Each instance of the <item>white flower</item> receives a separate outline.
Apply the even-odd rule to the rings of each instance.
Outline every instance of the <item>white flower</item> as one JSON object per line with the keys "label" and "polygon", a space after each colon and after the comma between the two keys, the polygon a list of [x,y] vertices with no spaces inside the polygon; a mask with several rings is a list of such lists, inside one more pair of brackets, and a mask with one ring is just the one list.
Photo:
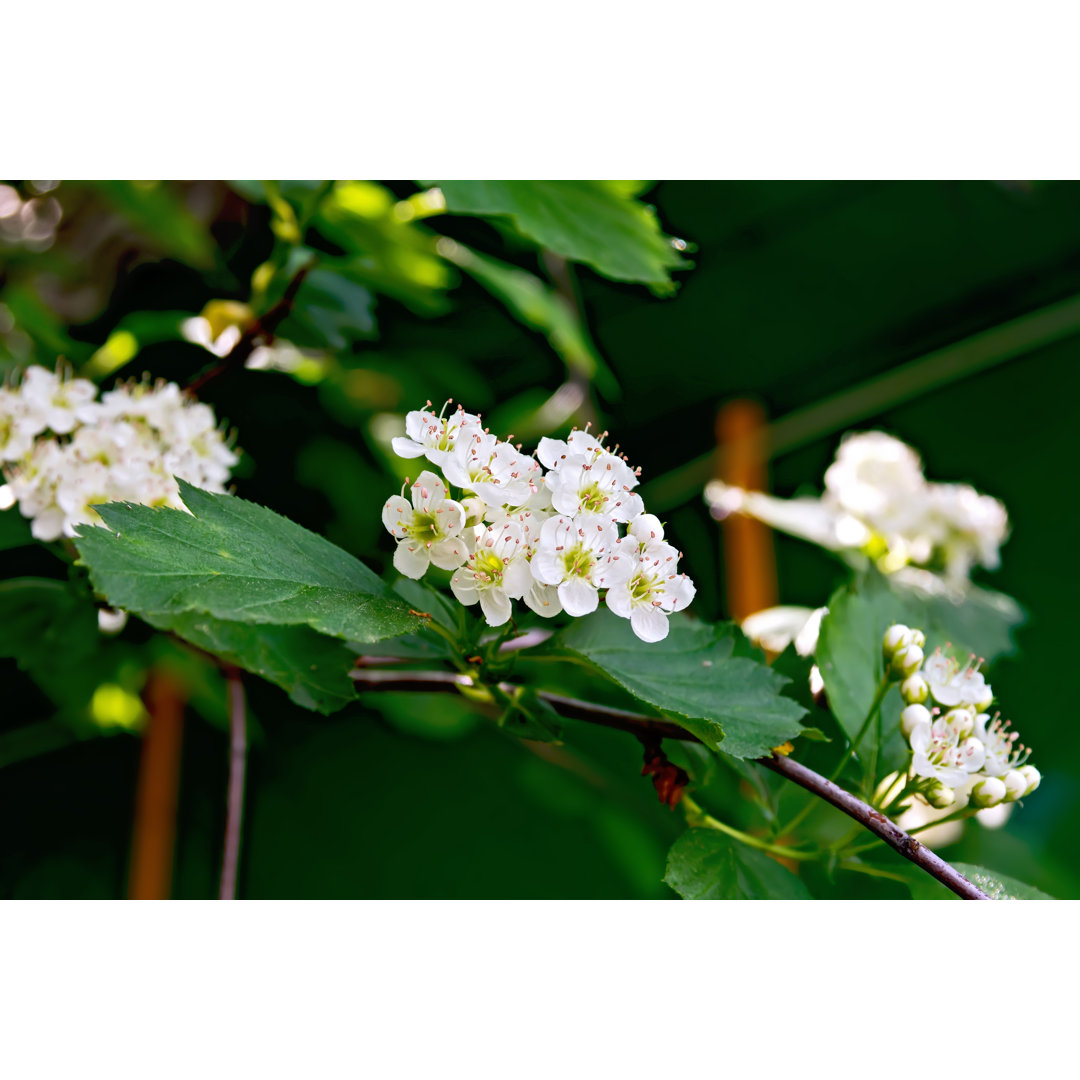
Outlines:
{"label": "white flower", "polygon": [[745,635],[756,645],[776,654],[782,653],[794,640],[799,656],[812,656],[816,646],[821,620],[827,609],[821,608],[814,610],[803,607],[781,605],[756,612],[742,620],[740,627]]}
{"label": "white flower", "polygon": [[425,470],[410,487],[411,503],[401,496],[391,496],[384,505],[382,519],[385,527],[399,542],[392,561],[400,573],[414,579],[422,578],[431,562],[443,569],[451,570],[461,566],[469,554],[463,534],[466,511],[459,502],[449,499],[445,483],[434,473]]}
{"label": "white flower", "polygon": [[499,525],[490,525],[477,540],[476,549],[463,566],[456,571],[451,579],[451,590],[462,604],[469,606],[479,603],[486,620],[490,626],[499,626],[508,621],[511,615],[511,600],[522,598],[534,584],[520,525],[514,522],[506,522]]}
{"label": "white flower", "polygon": [[530,563],[532,574],[537,582],[556,587],[563,609],[572,616],[583,616],[597,609],[599,601],[598,590],[628,581],[635,568],[635,561],[629,548],[621,554],[618,549],[618,534],[615,525],[601,516],[585,514],[574,518],[555,516],[545,521],[540,531],[539,543]]}
{"label": "white flower", "polygon": [[973,565],[980,564],[994,570],[1000,565],[1000,546],[1008,537],[1008,516],[1004,505],[996,499],[978,492],[967,484],[928,484],[929,512],[941,522],[939,543],[943,551],[947,575],[954,578],[967,578]]}
{"label": "white flower", "polygon": [[901,730],[905,737],[910,737],[917,726],[924,725],[930,725],[932,721],[932,714],[921,704],[915,703],[907,706],[901,713],[900,720]]}
{"label": "white flower", "polygon": [[202,316],[196,316],[184,320],[180,327],[181,334],[186,340],[203,347],[218,357],[226,357],[239,342],[242,336],[242,331],[239,325],[232,323],[222,326],[218,335],[214,337],[214,327],[209,319]]}
{"label": "white flower", "polygon": [[900,690],[901,695],[906,704],[911,705],[916,704],[921,705],[925,703],[929,696],[929,685],[924,677],[920,673],[915,673],[907,678],[901,683]]}
{"label": "white flower", "polygon": [[465,412],[461,405],[448,417],[434,414],[429,407],[408,413],[406,419],[406,436],[392,438],[393,451],[402,458],[414,458],[424,456],[433,463],[442,466],[459,441],[472,433],[483,433],[479,417]]}
{"label": "white flower", "polygon": [[971,662],[961,671],[957,662],[937,649],[933,655],[924,662],[923,675],[929,686],[931,694],[938,703],[946,707],[969,705],[979,709],[986,709],[993,700],[993,692],[975,663]]}
{"label": "white flower", "polygon": [[457,437],[454,449],[448,453],[442,464],[444,474],[449,482],[474,493],[490,507],[523,506],[539,489],[541,467],[532,457],[524,454],[508,442],[500,442],[493,436],[476,430]]}
{"label": "white flower", "polygon": [[[654,542],[639,553],[633,576],[626,582],[609,588],[605,600],[609,609],[621,617],[629,618],[634,632],[642,641],[651,642],[663,640],[668,634],[668,614],[688,606],[696,594],[696,589],[688,575],[677,572],[678,552],[665,542]],[[630,538],[624,538],[619,545],[626,544]]]}
{"label": "white flower", "polygon": [[851,433],[842,440],[834,462],[825,472],[825,486],[829,497],[844,510],[884,531],[880,526],[911,515],[911,505],[925,485],[921,462],[914,450],[899,440],[882,432]]}
{"label": "white flower", "polygon": [[99,608],[97,614],[99,631],[104,634],[109,635],[119,634],[124,628],[128,620],[128,613],[121,609]]}
{"label": "white flower", "polygon": [[891,662],[891,669],[898,676],[905,678],[915,674],[922,665],[924,658],[923,650],[917,645],[909,644],[901,647],[893,656]]}
{"label": "white flower", "polygon": [[97,387],[86,379],[65,379],[61,373],[52,372],[40,366],[32,366],[25,371],[20,389],[21,398],[29,414],[42,426],[40,430],[47,428],[58,434],[68,434],[81,422],[91,422],[95,416]]}
{"label": "white flower", "polygon": [[[923,722],[914,727],[909,738],[913,754],[912,769],[915,775],[939,780],[948,787],[957,788],[966,783],[970,776],[982,768],[985,756],[983,744],[975,737],[961,739],[958,730],[940,717],[929,723]],[[921,706],[909,706],[914,709]]]}
{"label": "white flower", "polygon": [[559,461],[559,467],[545,474],[545,484],[551,493],[552,506],[558,513],[571,517],[587,514],[596,514],[617,522],[628,522],[644,511],[642,499],[631,490],[638,484],[637,476],[621,459],[612,454],[601,451],[588,454],[571,454]]}
{"label": "white flower", "polygon": [[1012,722],[1001,720],[999,712],[992,717],[985,713],[980,713],[975,717],[974,732],[985,748],[985,763],[982,769],[990,776],[1003,776],[1011,770],[1022,765],[1027,755],[1025,747],[1018,742],[1019,736],[1018,732],[1009,730]]}
{"label": "white flower", "polygon": [[0,386],[0,462],[12,462],[20,460],[30,452],[35,436],[45,429],[45,423],[30,412],[20,393]]}

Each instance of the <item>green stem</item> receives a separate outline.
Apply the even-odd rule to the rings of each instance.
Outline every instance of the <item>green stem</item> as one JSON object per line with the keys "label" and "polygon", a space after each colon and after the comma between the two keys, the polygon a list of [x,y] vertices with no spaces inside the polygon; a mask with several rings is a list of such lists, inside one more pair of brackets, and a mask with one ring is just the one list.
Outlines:
{"label": "green stem", "polygon": [[[892,682],[887,669],[878,686],[870,708],[858,732],[838,764],[828,779],[835,782],[863,739]],[[803,822],[821,802],[817,798],[813,798],[776,834],[777,838],[785,836]]]}
{"label": "green stem", "polygon": [[711,828],[724,833],[746,845],[765,852],[796,860],[812,860],[818,858],[817,853],[801,851],[769,842],[737,829],[711,816],[698,804],[685,794],[681,801],[690,826]]}
{"label": "green stem", "polygon": [[864,874],[872,877],[892,880],[907,884],[907,879],[901,875],[885,869],[855,862],[850,860],[846,860],[836,865],[841,869]]}

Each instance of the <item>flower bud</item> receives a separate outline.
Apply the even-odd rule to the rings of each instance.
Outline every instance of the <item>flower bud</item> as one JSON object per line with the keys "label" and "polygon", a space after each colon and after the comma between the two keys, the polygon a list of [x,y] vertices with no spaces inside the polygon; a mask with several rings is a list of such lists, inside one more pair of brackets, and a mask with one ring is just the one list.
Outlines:
{"label": "flower bud", "polygon": [[965,739],[972,733],[975,723],[975,711],[967,706],[961,706],[950,710],[943,717],[946,724],[955,731],[960,739]]}
{"label": "flower bud", "polygon": [[883,638],[883,656],[890,661],[898,649],[909,643],[909,637],[912,631],[906,625],[897,623],[889,627]]}
{"label": "flower bud", "polygon": [[912,644],[924,649],[926,642],[926,637],[922,630],[917,629],[910,630],[906,644]]}
{"label": "flower bud", "polygon": [[898,677],[907,677],[918,671],[924,660],[923,650],[919,646],[910,644],[902,646],[893,656],[891,662],[892,672]]}
{"label": "flower bud", "polygon": [[929,724],[932,720],[931,714],[927,708],[920,704],[913,704],[902,710],[900,718],[901,730],[905,737],[909,739],[916,726],[925,723]]}
{"label": "flower bud", "polygon": [[941,810],[947,809],[955,803],[956,799],[955,791],[944,784],[939,780],[935,780],[924,792],[924,797],[933,808]]}
{"label": "flower bud", "polygon": [[465,528],[474,527],[480,525],[483,521],[484,514],[487,508],[483,500],[475,495],[462,499],[461,504],[465,511],[466,515]]}
{"label": "flower bud", "polygon": [[987,777],[976,783],[971,791],[971,801],[978,807],[983,809],[996,806],[1005,799],[1007,792],[1006,784],[998,777]]}
{"label": "flower bud", "polygon": [[921,674],[917,673],[910,676],[901,683],[900,690],[901,696],[907,705],[923,705],[929,697],[929,685]]}
{"label": "flower bud", "polygon": [[1014,769],[1008,772],[1003,778],[1007,791],[1005,802],[1013,802],[1023,797],[1027,792],[1028,783],[1027,779],[1020,770]]}
{"label": "flower bud", "polygon": [[1024,776],[1027,782],[1027,787],[1024,794],[1028,795],[1038,788],[1041,781],[1041,774],[1035,766],[1031,765],[1024,765],[1017,771]]}
{"label": "flower bud", "polygon": [[988,685],[984,683],[977,700],[972,703],[976,713],[985,713],[990,706],[994,704],[994,691],[990,689]]}

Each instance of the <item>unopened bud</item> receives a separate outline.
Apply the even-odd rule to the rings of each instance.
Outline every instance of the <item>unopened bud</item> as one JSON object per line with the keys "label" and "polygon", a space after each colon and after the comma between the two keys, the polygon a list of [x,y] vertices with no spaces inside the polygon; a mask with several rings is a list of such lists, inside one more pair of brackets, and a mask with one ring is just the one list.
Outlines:
{"label": "unopened bud", "polygon": [[901,730],[905,737],[909,738],[917,726],[924,723],[929,724],[932,720],[931,714],[927,708],[920,704],[913,704],[902,710],[900,718]]}
{"label": "unopened bud", "polygon": [[952,806],[956,800],[956,795],[954,790],[948,787],[939,780],[935,780],[924,792],[924,796],[929,804],[936,809],[943,810]]}
{"label": "unopened bud", "polygon": [[971,801],[978,807],[983,809],[995,806],[1003,802],[1007,794],[1006,784],[998,777],[988,777],[976,783],[971,791]]}
{"label": "unopened bud", "polygon": [[1024,794],[1028,795],[1038,788],[1041,781],[1041,774],[1035,766],[1031,765],[1024,765],[1017,771],[1025,777],[1027,782],[1027,787]]}
{"label": "unopened bud", "polygon": [[1027,792],[1027,779],[1018,769],[1012,769],[1003,778],[1007,792],[1005,802],[1013,802],[1023,797]]}
{"label": "unopened bud", "polygon": [[901,677],[907,677],[918,671],[924,660],[923,650],[918,645],[904,645],[892,656],[891,669],[895,675]]}
{"label": "unopened bud", "polygon": [[485,503],[480,497],[472,496],[463,499],[461,503],[466,513],[465,528],[474,527],[482,523],[484,514],[487,508]]}
{"label": "unopened bud", "polygon": [[883,654],[886,660],[891,660],[894,655],[900,648],[909,643],[911,631],[906,625],[897,623],[889,627],[883,638]]}
{"label": "unopened bud", "polygon": [[908,639],[906,643],[915,645],[921,648],[925,648],[926,638],[922,630],[918,629],[912,629],[909,633]]}
{"label": "unopened bud", "polygon": [[900,690],[901,696],[907,705],[923,705],[929,697],[929,684],[921,674],[917,673],[910,676],[901,683]]}
{"label": "unopened bud", "polygon": [[960,739],[965,739],[972,733],[975,723],[975,713],[973,709],[965,706],[950,709],[943,717],[944,721],[955,731]]}
{"label": "unopened bud", "polygon": [[978,712],[985,712],[993,702],[994,698],[992,690],[990,686],[984,683],[983,688],[978,699],[972,703]]}

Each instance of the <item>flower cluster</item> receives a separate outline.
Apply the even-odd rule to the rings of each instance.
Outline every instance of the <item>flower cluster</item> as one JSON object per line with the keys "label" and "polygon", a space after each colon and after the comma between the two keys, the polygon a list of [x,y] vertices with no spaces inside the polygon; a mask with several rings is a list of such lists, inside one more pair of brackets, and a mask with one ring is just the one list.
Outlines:
{"label": "flower cluster", "polygon": [[[639,638],[653,643],[668,634],[668,615],[689,605],[696,591],[688,575],[678,572],[679,552],[665,541],[661,522],[645,512],[641,497],[634,492],[639,472],[587,431],[574,430],[565,441],[542,438],[534,458],[509,441],[500,441],[481,425],[480,418],[459,408],[436,415],[429,406],[407,414],[405,436],[392,439],[394,452],[404,458],[426,458],[442,475],[425,469],[408,485],[409,494],[388,498],[383,510],[383,524],[398,542],[393,564],[404,576],[421,578],[430,564],[454,572],[450,584],[455,597],[465,605],[479,604],[488,624],[496,627],[510,620],[513,600],[521,600],[540,616],[583,616],[597,609],[602,593],[609,609],[628,620]],[[460,490],[460,498],[453,497],[451,485]]]}
{"label": "flower cluster", "polygon": [[925,479],[920,458],[910,446],[883,432],[851,433],[842,440],[835,459],[825,473],[825,494],[820,498],[778,499],[759,492],[750,492],[714,481],[706,489],[706,498],[717,518],[740,511],[782,530],[810,540],[832,550],[859,550],[874,558],[881,570],[891,573],[909,565],[941,569],[953,581],[964,581],[975,564],[994,569],[1000,564],[999,548],[1008,536],[1008,518],[1002,503],[963,484],[932,483]]}
{"label": "flower cluster", "polygon": [[94,383],[35,365],[25,371],[19,384],[0,387],[0,460],[7,483],[1,490],[9,507],[17,501],[22,515],[32,519],[32,535],[45,542],[72,535],[78,525],[100,522],[93,505],[111,501],[126,501],[183,508],[174,476],[207,490],[221,492],[238,458],[218,426],[213,409],[184,396],[176,383],[124,383],[98,397]]}
{"label": "flower cluster", "polygon": [[929,657],[924,655],[925,635],[898,623],[886,632],[883,642],[883,657],[890,673],[901,682],[900,691],[906,705],[901,714],[901,729],[912,751],[911,774],[926,781],[921,792],[931,805],[941,809],[970,800],[977,807],[986,808],[1017,800],[1033,792],[1042,780],[1038,769],[1026,763],[1029,753],[1008,721],[1002,721],[999,713],[987,713],[995,698],[973,655],[964,667],[938,649]]}

